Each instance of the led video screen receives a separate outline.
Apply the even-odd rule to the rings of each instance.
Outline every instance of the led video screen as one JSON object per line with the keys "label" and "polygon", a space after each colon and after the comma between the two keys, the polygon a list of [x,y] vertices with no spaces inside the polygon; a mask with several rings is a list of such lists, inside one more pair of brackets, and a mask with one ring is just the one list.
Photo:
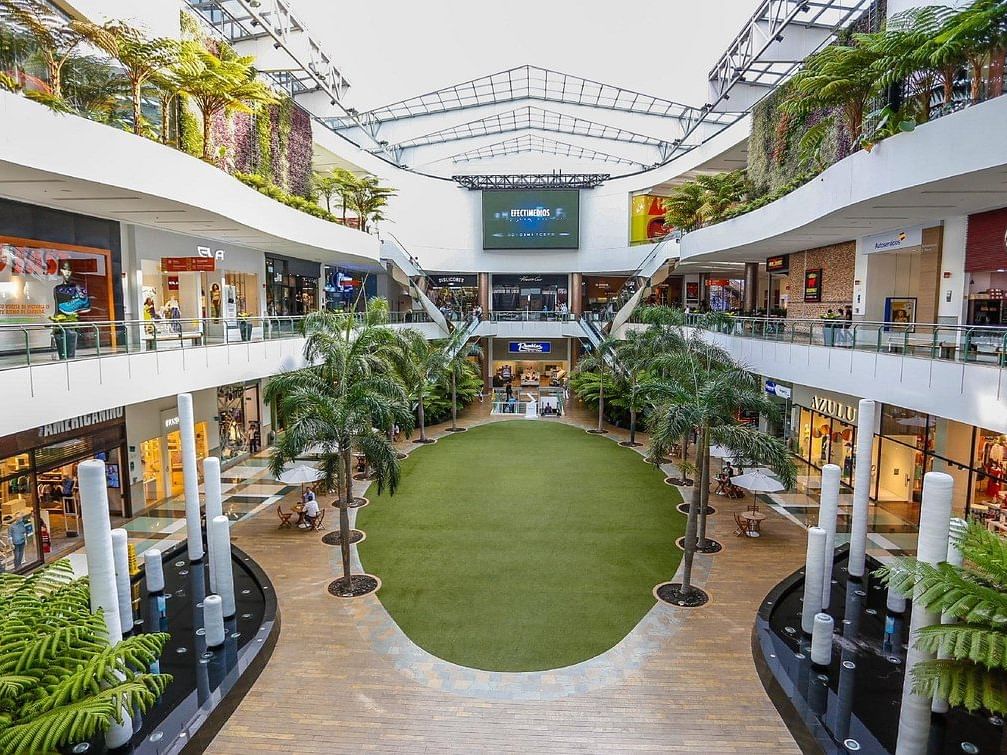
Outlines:
{"label": "led video screen", "polygon": [[576,249],[579,245],[579,190],[523,190],[519,191],[482,191],[483,227],[483,249]]}

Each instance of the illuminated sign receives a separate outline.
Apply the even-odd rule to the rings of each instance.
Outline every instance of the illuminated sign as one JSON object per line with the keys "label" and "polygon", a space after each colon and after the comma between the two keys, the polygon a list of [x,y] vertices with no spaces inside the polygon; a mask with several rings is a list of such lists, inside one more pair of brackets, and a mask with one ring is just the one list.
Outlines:
{"label": "illuminated sign", "polygon": [[551,342],[525,342],[527,341],[513,342],[509,342],[509,352],[515,354],[547,354],[551,352]]}
{"label": "illuminated sign", "polygon": [[766,268],[768,273],[785,273],[789,271],[789,255],[781,255],[767,258],[766,263]]}
{"label": "illuminated sign", "polygon": [[804,302],[821,302],[822,296],[822,276],[823,272],[820,267],[819,269],[806,270],[804,277]]}

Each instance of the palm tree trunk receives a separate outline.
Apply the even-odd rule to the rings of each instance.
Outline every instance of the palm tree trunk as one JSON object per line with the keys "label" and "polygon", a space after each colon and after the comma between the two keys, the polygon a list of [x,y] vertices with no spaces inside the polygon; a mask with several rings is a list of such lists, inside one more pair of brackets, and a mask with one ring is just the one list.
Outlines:
{"label": "palm tree trunk", "polygon": [[991,51],[991,55],[988,80],[988,97],[992,98],[997,97],[1003,94],[1003,81],[1006,50],[997,46]]}
{"label": "palm tree trunk", "polygon": [[629,441],[631,445],[635,445],[636,429],[636,410],[631,408],[630,411],[630,432]]}
{"label": "palm tree trunk", "polygon": [[418,402],[418,415],[420,431],[420,441],[423,442],[427,441],[425,430],[425,417],[423,397],[421,392]]}
{"label": "palm tree trunk", "polygon": [[457,410],[456,395],[456,376],[452,370],[451,377],[452,407],[452,430],[456,429]]}
{"label": "palm tree trunk", "polygon": [[46,59],[47,75],[48,75],[50,92],[54,97],[62,98],[61,79],[61,62],[50,56]]}
{"label": "palm tree trunk", "polygon": [[344,470],[344,490],[339,502],[340,538],[340,545],[342,561],[343,575],[347,592],[351,589],[350,541],[349,506],[353,498],[352,485],[353,481],[352,472],[352,449],[348,442],[342,453]]}
{"label": "palm tree trunk", "polygon": [[980,101],[981,94],[982,74],[984,58],[980,56],[975,56],[969,61],[971,69],[971,87],[970,92],[972,105]]}
{"label": "palm tree trunk", "polygon": [[[691,578],[693,563],[697,545],[697,517],[701,494],[699,490],[694,489],[690,503],[684,542],[684,552],[682,586],[682,592],[687,593],[691,588]],[[702,448],[706,440],[705,431],[700,434],[698,447]],[[697,466],[702,463],[697,450]]]}
{"label": "palm tree trunk", "polygon": [[141,86],[139,81],[135,80],[131,82],[131,90],[132,104],[133,130],[134,134],[140,135],[142,130],[141,125],[142,118],[141,107]]}
{"label": "palm tree trunk", "polygon": [[161,121],[160,136],[162,144],[168,144],[168,140],[170,131],[170,98],[162,97],[160,101],[161,109]]}
{"label": "palm tree trunk", "polygon": [[202,158],[206,161],[210,161],[210,157],[211,145],[210,141],[211,127],[211,118],[212,114],[202,109],[203,133],[203,153]]}
{"label": "palm tree trunk", "polygon": [[599,385],[599,411],[597,432],[600,433],[604,432],[603,422],[604,402],[604,380],[605,374],[603,369],[601,372],[601,377]]}
{"label": "palm tree trunk", "polygon": [[706,537],[707,517],[707,513],[709,502],[709,487],[710,471],[709,448],[702,448],[698,451],[702,458],[700,477],[700,485],[699,530],[697,548],[702,549],[708,547],[709,543]]}

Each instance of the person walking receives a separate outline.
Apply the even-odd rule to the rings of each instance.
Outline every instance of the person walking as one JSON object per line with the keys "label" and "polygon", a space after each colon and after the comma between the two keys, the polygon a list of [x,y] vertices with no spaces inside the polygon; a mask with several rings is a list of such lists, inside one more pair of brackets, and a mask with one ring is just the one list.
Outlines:
{"label": "person walking", "polygon": [[26,517],[18,517],[9,525],[8,532],[8,537],[13,550],[14,570],[17,571],[21,566],[23,562],[27,536],[27,532]]}

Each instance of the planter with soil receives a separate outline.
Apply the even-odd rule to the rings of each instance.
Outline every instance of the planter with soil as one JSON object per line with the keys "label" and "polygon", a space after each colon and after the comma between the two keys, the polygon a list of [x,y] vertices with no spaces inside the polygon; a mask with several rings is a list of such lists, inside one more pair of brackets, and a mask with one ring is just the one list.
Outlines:
{"label": "planter with soil", "polygon": [[[322,541],[325,544],[335,546],[341,546],[341,531],[330,532],[323,536]],[[351,529],[349,541],[351,545],[362,541],[366,538],[366,534],[362,530]]]}
{"label": "planter with soil", "polygon": [[432,438],[420,439],[418,438],[411,441],[412,443],[417,444],[421,444],[425,445],[437,443],[437,438]]}
{"label": "planter with soil", "polygon": [[[710,538],[706,538],[706,546],[697,547],[696,552],[706,554],[714,554],[720,552],[723,548],[722,544]],[[676,546],[681,550],[685,551],[684,542],[684,537],[681,537],[676,540]]]}
{"label": "planter with soil", "polygon": [[681,584],[668,582],[657,585],[653,591],[655,598],[670,605],[689,608],[698,607],[706,604],[709,600],[709,596],[702,590],[693,586],[687,591],[683,591]]}
{"label": "planter with soil", "polygon": [[[369,499],[362,497],[354,497],[347,508],[360,508],[369,504]],[[340,500],[338,499],[332,503],[332,508],[339,508],[340,504]]]}
{"label": "planter with soil", "polygon": [[671,477],[667,477],[664,481],[666,485],[677,486],[684,486],[689,487],[694,485],[694,480],[685,478]]}
{"label": "planter with soil", "polygon": [[355,574],[350,576],[350,585],[346,584],[346,578],[336,579],[329,584],[327,590],[334,597],[346,599],[360,597],[376,591],[380,588],[381,582],[377,577],[367,574]]}
{"label": "planter with soil", "polygon": [[[689,511],[690,503],[682,503],[676,507],[679,512],[688,515]],[[705,514],[708,516],[716,513],[716,509],[711,506],[707,505]]]}

